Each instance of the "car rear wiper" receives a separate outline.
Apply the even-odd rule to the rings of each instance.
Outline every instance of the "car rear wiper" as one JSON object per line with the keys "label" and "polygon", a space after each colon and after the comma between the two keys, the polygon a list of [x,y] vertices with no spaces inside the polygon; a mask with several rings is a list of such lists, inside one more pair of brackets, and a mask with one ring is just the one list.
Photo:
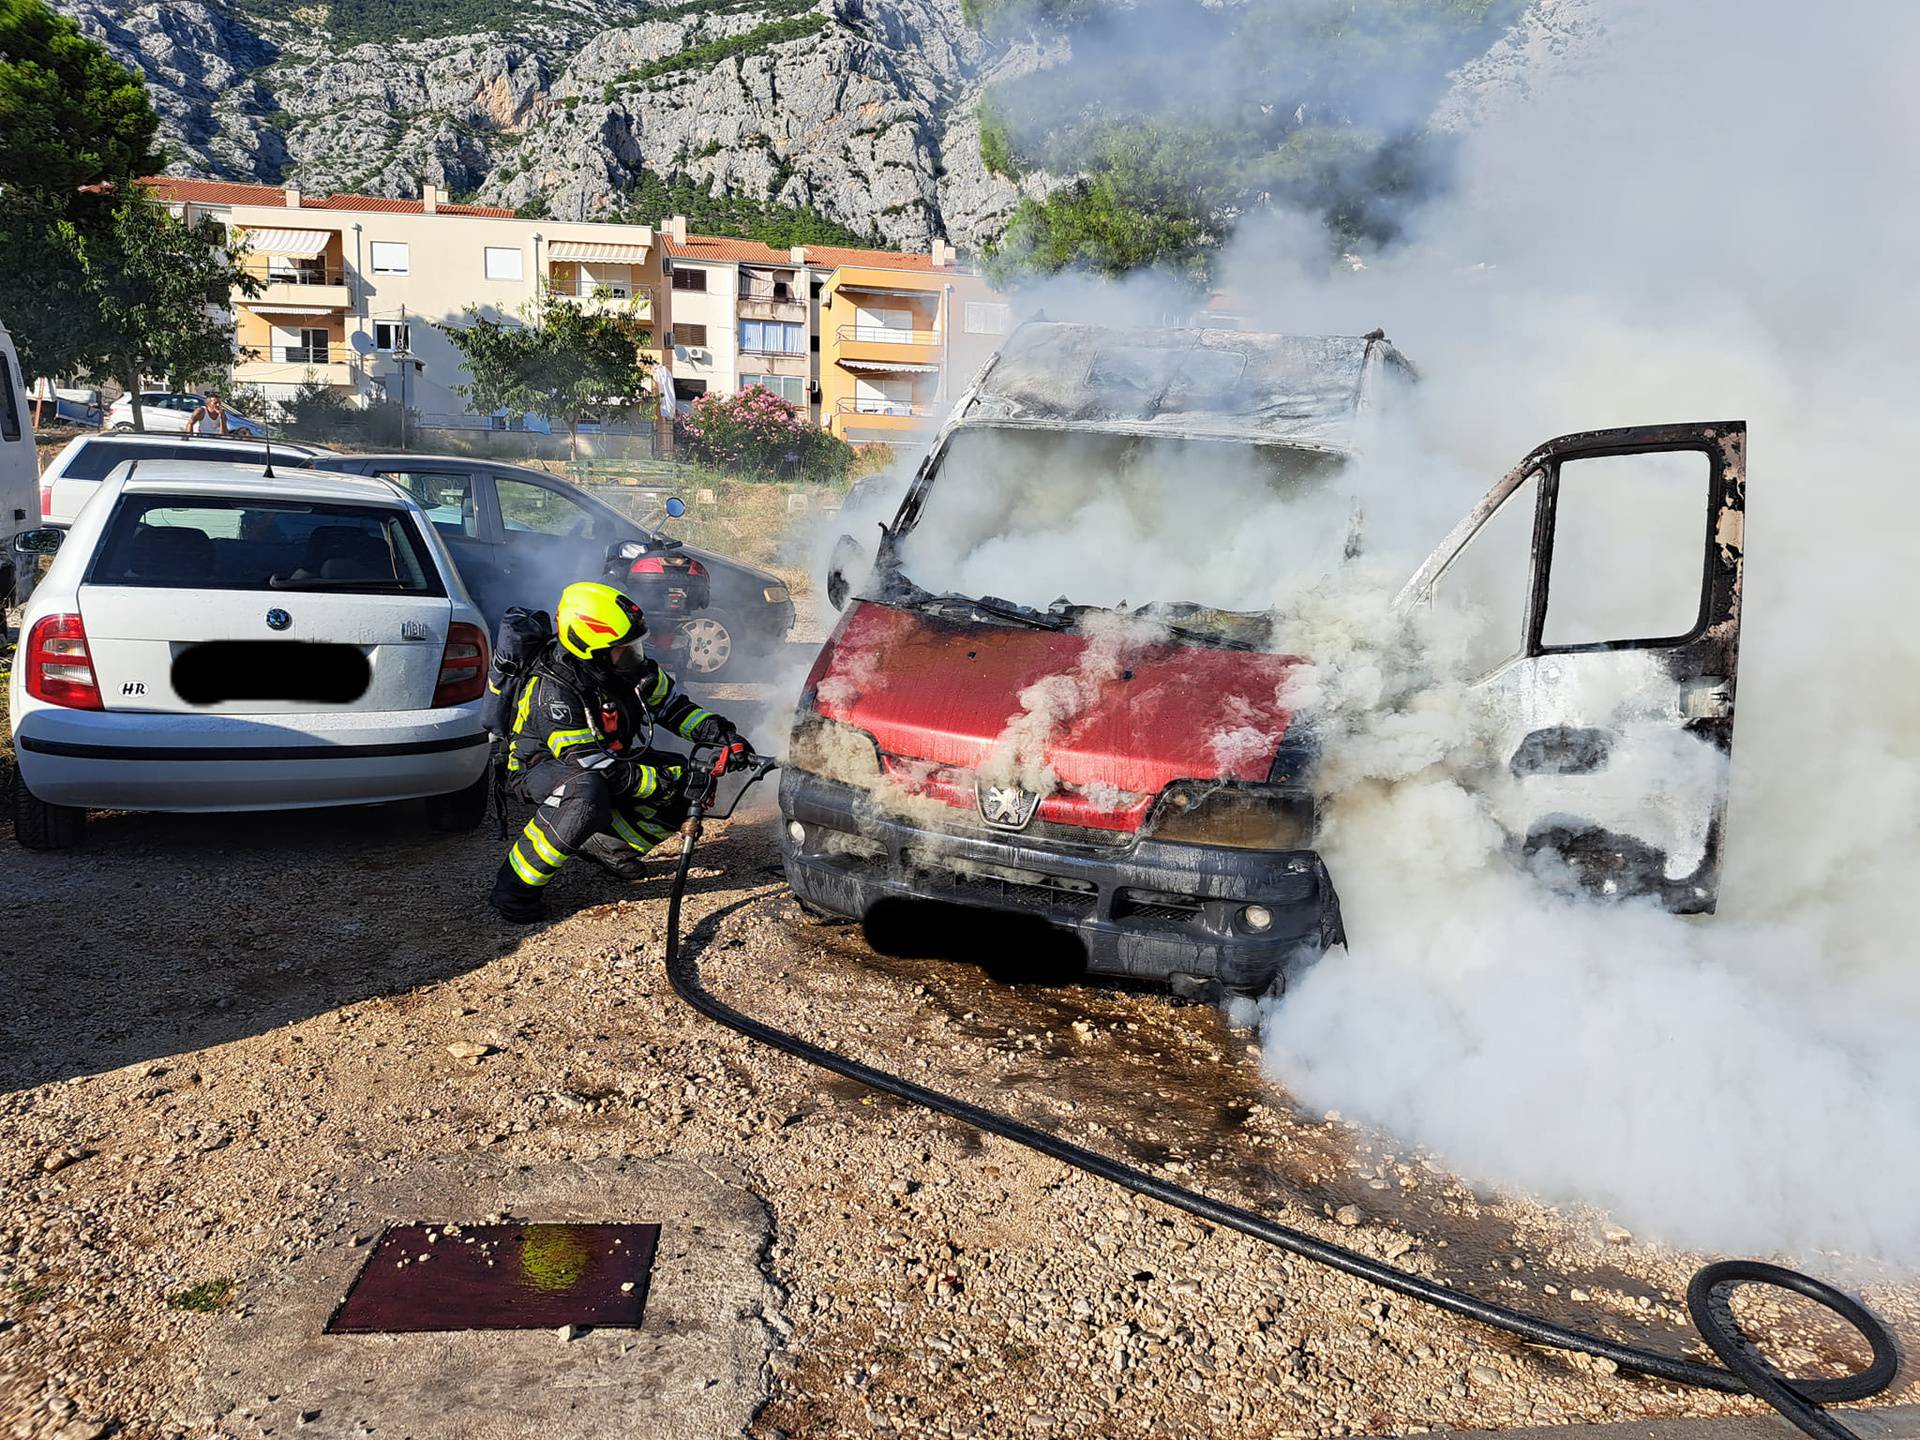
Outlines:
{"label": "car rear wiper", "polygon": [[300,578],[276,575],[268,578],[268,588],[297,590],[345,589],[349,588],[409,591],[416,588],[412,582],[396,578],[349,578],[327,577]]}

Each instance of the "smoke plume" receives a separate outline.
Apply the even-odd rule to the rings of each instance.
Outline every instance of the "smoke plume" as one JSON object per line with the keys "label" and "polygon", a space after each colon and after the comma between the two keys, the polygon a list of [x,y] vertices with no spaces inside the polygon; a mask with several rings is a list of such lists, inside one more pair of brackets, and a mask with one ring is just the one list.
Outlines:
{"label": "smoke plume", "polygon": [[[1908,571],[1920,499],[1910,471],[1920,373],[1905,341],[1920,300],[1906,273],[1920,191],[1913,148],[1920,13],[1890,0],[1818,8],[1787,0],[1707,0],[1691,6],[1539,0],[1495,65],[1471,67],[1442,110],[1461,131],[1455,190],[1413,218],[1405,244],[1326,273],[1318,228],[1288,216],[1244,222],[1222,279],[1257,329],[1355,335],[1383,325],[1426,376],[1405,418],[1340,485],[1281,494],[1252,464],[1213,463],[1166,506],[1164,478],[1061,456],[973,454],[974,483],[936,492],[903,557],[919,583],[1035,604],[1179,601],[1276,613],[1270,647],[1308,659],[1278,702],[1316,714],[1326,733],[1324,850],[1341,893],[1352,945],[1315,966],[1263,1017],[1266,1068],[1302,1101],[1388,1128],[1486,1181],[1608,1206],[1640,1232],[1711,1250],[1836,1251],[1910,1268],[1919,1262],[1920,980],[1905,938],[1920,931],[1920,677]],[[1525,534],[1469,604],[1407,614],[1391,606],[1396,587],[1488,486],[1540,439],[1601,426],[1734,417],[1752,423],[1744,626],[1727,863],[1717,918],[1677,918],[1642,902],[1601,903],[1571,888],[1551,861],[1518,859],[1502,823],[1513,792],[1490,758],[1476,687],[1492,596],[1524,574]],[[1628,827],[1660,827],[1663,796],[1713,778],[1719,755],[1594,693],[1577,701],[1618,732],[1608,804]],[[1657,615],[1673,537],[1697,522],[1650,502],[1584,516],[1592,572]],[[1091,291],[1080,281],[1025,299],[1057,318],[1133,319],[1165,311],[1164,291]],[[1350,560],[1356,490],[1364,547]]]}
{"label": "smoke plume", "polygon": [[[1907,565],[1919,519],[1910,471],[1916,365],[1902,343],[1916,298],[1897,257],[1920,199],[1910,141],[1920,17],[1899,4],[1711,3],[1680,7],[1633,3],[1590,7],[1591,43],[1546,82],[1480,98],[1481,125],[1464,136],[1459,193],[1425,216],[1411,245],[1331,284],[1298,284],[1261,235],[1244,234],[1230,282],[1275,296],[1263,324],[1350,332],[1381,323],[1424,368],[1416,438],[1396,460],[1414,509],[1464,508],[1463,476],[1492,480],[1540,438],[1603,425],[1742,417],[1752,422],[1744,627],[1727,867],[1717,918],[1681,919],[1646,906],[1579,899],[1512,857],[1497,819],[1500,797],[1469,784],[1475,724],[1445,637],[1417,637],[1418,699],[1381,705],[1371,692],[1407,655],[1366,597],[1332,605],[1304,644],[1345,732],[1322,844],[1342,895],[1352,948],[1328,956],[1265,1015],[1266,1066],[1298,1096],[1429,1145],[1475,1177],[1609,1206],[1635,1229],[1706,1250],[1841,1251],[1910,1268],[1920,1260],[1919,1161],[1903,1138],[1920,1132],[1920,974],[1906,953],[1920,913],[1911,876],[1920,857],[1920,686]],[[1702,763],[1700,747],[1663,750],[1651,739],[1617,760],[1639,781]],[[1661,516],[1630,517],[1646,550],[1661,544]]]}

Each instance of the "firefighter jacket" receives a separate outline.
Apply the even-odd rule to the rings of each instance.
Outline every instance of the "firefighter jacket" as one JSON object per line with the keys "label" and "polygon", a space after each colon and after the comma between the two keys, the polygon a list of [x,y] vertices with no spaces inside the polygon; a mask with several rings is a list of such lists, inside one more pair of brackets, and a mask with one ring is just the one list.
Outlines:
{"label": "firefighter jacket", "polygon": [[683,774],[681,765],[662,763],[666,757],[647,754],[655,722],[688,739],[713,714],[685,696],[667,672],[648,656],[631,677],[574,657],[555,640],[549,643],[530,667],[515,704],[507,766],[510,773],[523,772],[549,759],[606,776],[615,798],[667,799]]}

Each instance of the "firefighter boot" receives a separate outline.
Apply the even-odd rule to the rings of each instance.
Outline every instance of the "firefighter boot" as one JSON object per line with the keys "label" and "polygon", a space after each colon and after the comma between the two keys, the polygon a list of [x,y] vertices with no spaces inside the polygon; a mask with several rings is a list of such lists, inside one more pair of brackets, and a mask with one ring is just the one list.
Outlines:
{"label": "firefighter boot", "polygon": [[615,877],[626,880],[635,881],[645,878],[648,873],[640,852],[615,837],[602,833],[589,837],[581,846],[577,853]]}
{"label": "firefighter boot", "polygon": [[502,863],[487,901],[502,919],[514,923],[532,923],[545,917],[545,911],[541,887],[527,884],[515,871],[510,861]]}

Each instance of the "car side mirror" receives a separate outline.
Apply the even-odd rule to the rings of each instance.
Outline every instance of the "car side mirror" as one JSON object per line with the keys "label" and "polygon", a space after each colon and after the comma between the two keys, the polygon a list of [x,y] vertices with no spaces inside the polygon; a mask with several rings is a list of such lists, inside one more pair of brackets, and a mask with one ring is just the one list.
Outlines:
{"label": "car side mirror", "polygon": [[65,539],[65,531],[56,527],[41,527],[18,532],[12,539],[12,548],[17,554],[38,556],[55,554]]}
{"label": "car side mirror", "polygon": [[850,535],[844,534],[837,539],[830,557],[826,578],[826,594],[830,604],[837,610],[844,609],[851,592],[853,572],[865,567],[868,558],[865,548]]}

